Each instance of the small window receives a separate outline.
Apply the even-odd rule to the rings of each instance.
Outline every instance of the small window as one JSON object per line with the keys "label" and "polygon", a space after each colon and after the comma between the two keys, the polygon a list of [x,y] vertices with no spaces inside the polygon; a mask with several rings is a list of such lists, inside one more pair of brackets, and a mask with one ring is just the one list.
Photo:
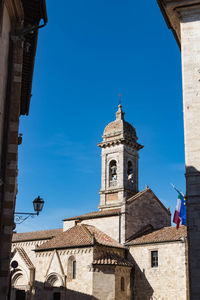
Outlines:
{"label": "small window", "polygon": [[77,278],[76,277],[76,261],[73,261],[73,279]]}
{"label": "small window", "polygon": [[158,251],[151,251],[151,267],[153,268],[154,267],[158,267]]}
{"label": "small window", "polygon": [[125,286],[124,277],[121,277],[121,291],[125,291]]}

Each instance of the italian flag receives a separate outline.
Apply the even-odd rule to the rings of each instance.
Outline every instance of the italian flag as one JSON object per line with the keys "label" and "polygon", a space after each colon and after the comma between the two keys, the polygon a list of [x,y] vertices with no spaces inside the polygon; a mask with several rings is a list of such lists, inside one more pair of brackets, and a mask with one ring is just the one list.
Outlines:
{"label": "italian flag", "polygon": [[176,225],[177,230],[178,229],[180,224],[181,219],[179,215],[180,214],[181,206],[181,197],[179,194],[177,201],[177,203],[173,219],[173,221]]}

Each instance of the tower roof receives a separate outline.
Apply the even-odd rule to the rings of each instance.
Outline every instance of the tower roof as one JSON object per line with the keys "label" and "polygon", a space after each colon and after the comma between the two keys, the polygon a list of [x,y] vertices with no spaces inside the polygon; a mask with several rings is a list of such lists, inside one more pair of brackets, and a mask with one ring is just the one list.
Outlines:
{"label": "tower roof", "polygon": [[129,123],[124,120],[124,114],[125,114],[122,109],[122,105],[120,104],[119,103],[118,108],[118,109],[116,113],[116,120],[112,122],[111,122],[106,126],[102,137],[103,137],[103,142],[98,144],[98,146],[102,147],[118,142],[127,142],[132,144],[137,145],[138,150],[144,147],[138,144],[137,143],[137,137],[135,128]]}

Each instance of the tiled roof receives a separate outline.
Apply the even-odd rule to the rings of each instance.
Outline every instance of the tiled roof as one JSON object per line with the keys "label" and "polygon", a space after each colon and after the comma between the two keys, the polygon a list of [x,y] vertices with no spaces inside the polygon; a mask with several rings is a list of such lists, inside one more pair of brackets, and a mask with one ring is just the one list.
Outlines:
{"label": "tiled roof", "polygon": [[23,248],[19,247],[16,248],[16,249],[19,253],[22,258],[29,269],[33,269],[34,267],[34,266],[31,261],[30,259]]}
{"label": "tiled roof", "polygon": [[93,261],[93,265],[113,265],[128,266],[132,267],[133,265],[127,260],[121,257],[116,254],[115,254],[106,253],[101,256]]}
{"label": "tiled roof", "polygon": [[118,214],[120,211],[120,209],[111,209],[109,210],[99,211],[91,212],[81,215],[73,217],[70,217],[63,220],[63,221],[74,220],[80,219],[81,220],[93,218],[105,217],[109,216],[113,216],[118,215]]}
{"label": "tiled roof", "polygon": [[153,232],[146,234],[143,235],[132,240],[125,244],[128,245],[138,245],[143,244],[160,243],[165,242],[178,241],[182,239],[187,237],[187,227],[182,225],[179,229],[173,226],[161,228],[162,229],[154,230]]}
{"label": "tiled roof", "polygon": [[54,237],[58,234],[64,231],[61,229],[53,229],[51,230],[35,231],[31,232],[19,233],[14,233],[12,238],[12,242],[17,242],[26,241],[35,240],[50,239]]}
{"label": "tiled roof", "polygon": [[60,234],[54,238],[49,241],[46,242],[37,248],[35,251],[49,250],[52,249],[67,248],[85,246],[91,246],[97,243],[98,244],[111,247],[124,248],[123,246],[113,239],[95,227],[90,225],[88,225],[80,224],[75,226]]}

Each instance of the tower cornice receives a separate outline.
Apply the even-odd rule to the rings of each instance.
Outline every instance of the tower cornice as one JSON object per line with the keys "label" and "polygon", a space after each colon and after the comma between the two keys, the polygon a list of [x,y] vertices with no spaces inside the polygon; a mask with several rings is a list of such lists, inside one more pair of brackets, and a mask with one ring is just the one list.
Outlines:
{"label": "tower cornice", "polygon": [[122,144],[126,144],[126,145],[131,147],[137,150],[139,150],[143,148],[145,146],[138,144],[140,143],[133,142],[129,140],[122,138],[123,139],[112,140],[108,141],[104,141],[100,143],[97,144],[97,146],[101,147],[99,148],[104,148],[113,146]]}
{"label": "tower cornice", "polygon": [[181,41],[180,24],[181,20],[184,16],[184,13],[188,13],[186,14],[193,13],[195,9],[200,15],[200,4],[199,0],[157,0],[158,4],[160,8],[164,18],[169,29],[171,29],[178,44],[181,49]]}

